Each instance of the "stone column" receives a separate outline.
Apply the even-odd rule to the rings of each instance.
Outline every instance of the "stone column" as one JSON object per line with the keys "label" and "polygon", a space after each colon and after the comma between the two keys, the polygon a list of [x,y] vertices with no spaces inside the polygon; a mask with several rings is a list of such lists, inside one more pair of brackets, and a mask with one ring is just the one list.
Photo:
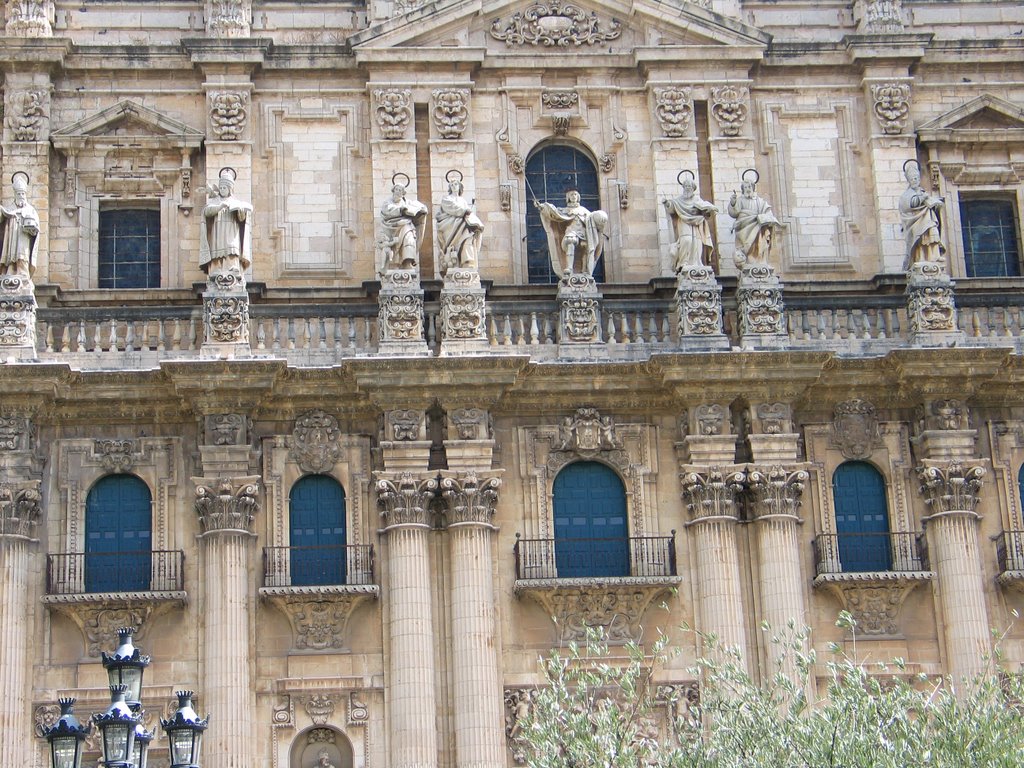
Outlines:
{"label": "stone column", "polygon": [[[202,641],[203,665],[203,692],[208,712],[216,713],[217,727],[209,730],[205,738],[204,764],[212,768],[240,768],[251,765],[256,758],[254,721],[255,699],[250,638],[252,599],[250,592],[249,554],[254,539],[253,524],[258,510],[258,476],[213,477],[195,478],[196,498],[194,506],[201,528],[204,583],[204,608]],[[219,456],[211,462],[207,453],[248,453],[247,445],[218,448],[203,446],[205,468],[237,462],[217,460],[230,457]]]}

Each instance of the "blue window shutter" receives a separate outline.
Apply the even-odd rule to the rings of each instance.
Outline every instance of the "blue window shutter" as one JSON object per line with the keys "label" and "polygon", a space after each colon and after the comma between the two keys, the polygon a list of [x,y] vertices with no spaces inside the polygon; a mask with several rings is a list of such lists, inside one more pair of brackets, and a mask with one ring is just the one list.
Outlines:
{"label": "blue window shutter", "polygon": [[152,537],[151,532],[151,493],[145,482],[133,475],[110,475],[99,480],[89,492],[86,503],[85,592],[116,592],[149,590],[150,582]]}
{"label": "blue window shutter", "polygon": [[565,467],[555,479],[553,490],[555,550],[557,575],[561,578],[616,576],[628,576],[630,572],[627,512],[625,490],[621,480],[613,470],[597,462],[576,462]]}
{"label": "blue window shutter", "polygon": [[299,480],[291,489],[290,504],[291,584],[297,586],[339,585],[346,583],[346,511],[344,490],[338,482],[326,475],[309,475]]}

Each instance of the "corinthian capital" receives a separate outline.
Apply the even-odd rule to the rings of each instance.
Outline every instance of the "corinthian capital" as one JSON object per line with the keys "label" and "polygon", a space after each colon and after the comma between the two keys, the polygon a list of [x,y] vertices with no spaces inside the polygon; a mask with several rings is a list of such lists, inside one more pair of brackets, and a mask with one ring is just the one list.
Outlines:
{"label": "corinthian capital", "polygon": [[741,468],[731,467],[726,469],[716,468],[680,472],[683,497],[694,520],[716,517],[736,517],[735,507],[736,497],[744,488],[745,475]]}
{"label": "corinthian capital", "polygon": [[928,462],[917,468],[918,477],[921,483],[920,488],[931,516],[949,512],[975,512],[978,501],[978,495],[986,469],[981,464],[966,464],[960,461],[951,461],[947,463]]}
{"label": "corinthian capital", "polygon": [[380,474],[376,484],[379,506],[386,526],[405,525],[429,525],[430,519],[429,506],[437,491],[438,483],[436,475],[425,476],[409,472]]}
{"label": "corinthian capital", "polygon": [[753,497],[755,514],[758,519],[772,516],[786,516],[799,518],[799,508],[804,487],[809,475],[805,469],[789,469],[779,466],[769,467],[750,467],[746,474],[747,485]]}
{"label": "corinthian capital", "polygon": [[252,525],[256,514],[259,510],[258,491],[258,478],[253,476],[237,478],[223,478],[215,480],[197,478],[196,497],[194,504],[195,511],[198,516],[204,533],[215,531],[230,530],[252,532]]}
{"label": "corinthian capital", "polygon": [[443,473],[440,483],[441,493],[447,505],[449,525],[457,523],[490,523],[495,513],[501,479],[497,476],[481,476],[474,472],[461,472],[456,474]]}
{"label": "corinthian capital", "polygon": [[39,488],[39,481],[29,481],[25,483],[0,483],[0,535],[31,538],[34,534],[41,515],[41,496]]}

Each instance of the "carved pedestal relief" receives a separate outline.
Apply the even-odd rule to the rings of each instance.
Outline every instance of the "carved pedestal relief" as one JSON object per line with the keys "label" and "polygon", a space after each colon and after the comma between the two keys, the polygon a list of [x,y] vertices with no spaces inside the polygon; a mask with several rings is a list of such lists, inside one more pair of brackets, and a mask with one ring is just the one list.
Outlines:
{"label": "carved pedestal relief", "polygon": [[369,726],[380,723],[383,715],[381,690],[369,686],[368,678],[333,676],[320,678],[309,677],[280,679],[276,680],[271,717],[272,739],[271,768],[313,767],[319,765],[320,756],[326,753],[328,764],[335,766],[366,766],[371,763]]}

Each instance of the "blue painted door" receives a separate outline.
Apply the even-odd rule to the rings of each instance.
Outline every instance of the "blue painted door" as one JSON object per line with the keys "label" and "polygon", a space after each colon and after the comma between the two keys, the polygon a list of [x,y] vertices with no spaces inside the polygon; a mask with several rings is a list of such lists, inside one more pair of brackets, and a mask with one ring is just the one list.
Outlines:
{"label": "blue painted door", "polygon": [[890,531],[884,481],[880,473],[867,462],[850,461],[839,466],[833,476],[833,489],[840,560],[843,570],[849,572],[889,571],[892,563],[889,536]]}
{"label": "blue painted door", "polygon": [[86,504],[85,592],[114,592],[148,590],[150,585],[151,553],[151,495],[147,484],[137,477],[129,475],[111,475],[98,481],[89,492]]}
{"label": "blue painted door", "polygon": [[346,583],[346,568],[345,497],[343,487],[331,477],[324,475],[309,475],[298,481],[293,487],[290,498],[291,583],[295,586],[339,585]]}
{"label": "blue painted door", "polygon": [[613,470],[597,462],[576,462],[565,467],[554,480],[554,515],[555,555],[558,578],[616,576],[628,576],[630,572],[625,491],[622,482]]}

